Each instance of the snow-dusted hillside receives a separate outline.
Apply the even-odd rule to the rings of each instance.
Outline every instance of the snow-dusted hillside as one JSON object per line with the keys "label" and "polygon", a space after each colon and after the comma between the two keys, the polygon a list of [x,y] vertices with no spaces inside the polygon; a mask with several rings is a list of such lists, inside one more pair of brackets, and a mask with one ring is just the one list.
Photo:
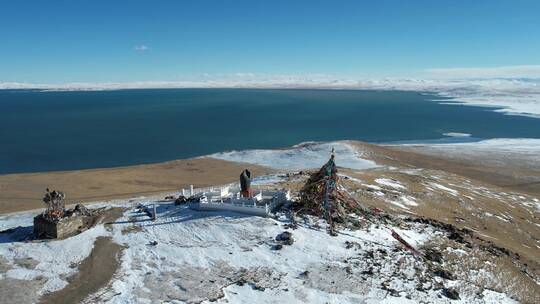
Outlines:
{"label": "snow-dusted hillside", "polygon": [[[295,228],[286,212],[278,212],[272,219],[225,212],[205,212],[190,210],[187,205],[175,206],[173,202],[163,200],[164,195],[96,203],[90,207],[109,206],[117,215],[78,235],[64,240],[38,241],[31,238],[33,211],[0,216],[0,303],[57,303],[57,299],[76,299],[85,303],[205,303],[214,301],[225,303],[492,303],[537,303],[539,286],[534,254],[538,247],[538,199],[526,194],[514,193],[441,171],[398,166],[393,158],[391,165],[375,163],[369,159],[373,152],[348,142],[328,144],[309,143],[287,150],[230,152],[212,156],[258,164],[266,162],[285,173],[255,177],[253,185],[298,190],[308,175],[293,170],[314,168],[324,161],[332,147],[336,149],[341,178],[348,192],[364,205],[383,209],[379,217],[358,217],[356,224],[341,228],[337,236],[329,236],[325,221],[311,216],[298,216]],[[390,235],[393,228],[425,257],[418,257]],[[159,216],[155,222],[137,207],[155,205]],[[289,245],[276,241],[276,235],[289,231],[295,241]]]}
{"label": "snow-dusted hillside", "polygon": [[[87,302],[128,303],[156,303],[162,301],[176,301],[197,302],[212,300],[233,303],[316,303],[384,303],[449,302],[442,294],[442,287],[461,287],[461,303],[512,303],[511,299],[503,294],[488,290],[481,290],[461,280],[450,281],[437,277],[431,279],[425,263],[417,259],[390,235],[390,229],[394,229],[415,246],[420,246],[433,239],[444,237],[444,232],[422,224],[412,224],[401,227],[370,224],[359,230],[344,230],[335,238],[326,233],[325,222],[312,218],[304,218],[297,229],[287,228],[288,222],[284,216],[276,219],[246,216],[230,213],[197,212],[171,203],[160,203],[158,220],[154,222],[134,209],[135,204],[154,202],[145,198],[124,204],[129,209],[107,230],[102,224],[75,237],[64,240],[45,242],[11,242],[4,237],[0,251],[10,269],[2,275],[2,279],[35,280],[39,277],[46,277],[32,292],[42,294],[63,288],[67,284],[66,278],[77,270],[70,265],[81,261],[91,253],[93,243],[98,236],[107,236],[125,247],[121,256],[120,266],[111,282],[102,290],[88,297]],[[294,243],[274,251],[275,236],[286,230],[292,232]],[[17,224],[31,224],[31,214],[17,216]],[[17,264],[21,258],[35,261],[35,268]],[[1,222],[8,222],[12,217],[2,217]]]}

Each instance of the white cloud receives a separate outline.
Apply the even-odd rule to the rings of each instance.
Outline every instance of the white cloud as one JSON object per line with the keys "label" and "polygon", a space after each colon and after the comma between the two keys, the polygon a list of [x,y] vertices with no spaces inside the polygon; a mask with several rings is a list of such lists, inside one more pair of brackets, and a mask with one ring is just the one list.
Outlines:
{"label": "white cloud", "polygon": [[482,67],[447,68],[434,68],[425,70],[425,72],[429,78],[452,78],[456,79],[463,78],[540,78],[540,65],[519,65],[515,66]]}
{"label": "white cloud", "polygon": [[149,50],[149,47],[145,45],[136,45],[135,47],[134,45],[134,50],[136,51],[143,52]]}

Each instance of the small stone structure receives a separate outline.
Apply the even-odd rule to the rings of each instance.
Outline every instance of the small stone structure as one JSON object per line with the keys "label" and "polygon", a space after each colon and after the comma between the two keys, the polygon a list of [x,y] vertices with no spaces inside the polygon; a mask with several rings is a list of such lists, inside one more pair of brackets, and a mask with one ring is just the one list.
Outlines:
{"label": "small stone structure", "polygon": [[39,238],[54,238],[61,239],[78,234],[85,229],[92,220],[93,216],[75,216],[62,218],[57,221],[52,221],[48,219],[40,214],[34,218],[34,235]]}
{"label": "small stone structure", "polygon": [[51,192],[47,188],[47,192],[43,200],[48,208],[42,213],[34,217],[33,233],[36,238],[50,238],[63,239],[77,234],[95,225],[98,221],[101,214],[101,210],[89,210],[81,204],[77,204],[74,209],[65,209],[64,200],[65,196],[64,193],[55,190]]}
{"label": "small stone structure", "polygon": [[69,209],[65,211],[63,217],[56,219],[52,219],[45,214],[41,214],[35,217],[34,218],[34,224],[33,229],[34,235],[38,238],[50,238],[63,239],[77,234],[94,226],[102,217],[102,209],[92,210],[86,208],[81,204],[77,204],[74,209]]}

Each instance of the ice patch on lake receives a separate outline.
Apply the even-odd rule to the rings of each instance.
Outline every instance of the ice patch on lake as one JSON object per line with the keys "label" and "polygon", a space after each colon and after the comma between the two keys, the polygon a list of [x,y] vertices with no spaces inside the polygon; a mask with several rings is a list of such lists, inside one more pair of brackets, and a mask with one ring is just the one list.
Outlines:
{"label": "ice patch on lake", "polygon": [[451,132],[447,132],[449,133],[443,133],[444,136],[453,137],[471,137],[471,134],[467,133]]}
{"label": "ice patch on lake", "polygon": [[282,170],[295,170],[319,168],[328,161],[333,147],[335,150],[335,156],[336,164],[341,167],[359,170],[373,168],[378,166],[375,162],[362,158],[362,153],[346,142],[314,143],[311,142],[298,145],[285,149],[260,149],[237,151],[222,152],[210,155],[209,157],[228,161],[241,162],[269,167]]}

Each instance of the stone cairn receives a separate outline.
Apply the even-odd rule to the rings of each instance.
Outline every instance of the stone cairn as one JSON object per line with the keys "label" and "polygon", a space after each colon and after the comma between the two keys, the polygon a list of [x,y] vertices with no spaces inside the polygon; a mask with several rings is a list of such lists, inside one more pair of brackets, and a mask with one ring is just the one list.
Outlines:
{"label": "stone cairn", "polygon": [[352,197],[340,183],[337,167],[335,163],[335,156],[333,148],[332,153],[330,158],[327,163],[322,166],[319,171],[312,174],[300,191],[300,199],[292,205],[296,213],[303,213],[321,217],[325,219],[329,225],[329,231],[331,235],[335,235],[335,223],[346,223],[349,219],[349,214],[353,213],[366,215],[371,212]]}

